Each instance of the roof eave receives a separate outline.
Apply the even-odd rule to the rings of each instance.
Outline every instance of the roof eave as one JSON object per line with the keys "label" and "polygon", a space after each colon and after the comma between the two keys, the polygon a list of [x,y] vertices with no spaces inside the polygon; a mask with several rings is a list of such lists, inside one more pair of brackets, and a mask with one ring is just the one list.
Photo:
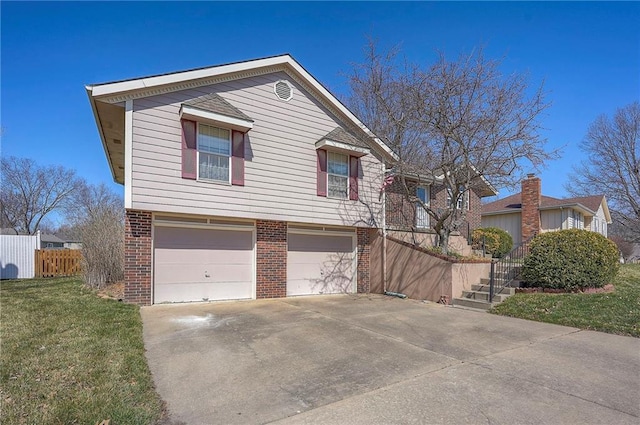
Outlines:
{"label": "roof eave", "polygon": [[92,110],[93,114],[105,154],[111,173],[114,183],[123,184],[118,181],[108,150],[106,141],[95,102],[95,99],[93,95],[93,86],[87,84],[85,87],[89,100]]}

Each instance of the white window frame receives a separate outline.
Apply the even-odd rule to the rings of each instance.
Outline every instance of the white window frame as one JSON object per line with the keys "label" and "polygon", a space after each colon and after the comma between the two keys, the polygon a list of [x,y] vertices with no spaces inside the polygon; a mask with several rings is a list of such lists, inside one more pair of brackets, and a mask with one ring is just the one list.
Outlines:
{"label": "white window frame", "polygon": [[[350,159],[349,155],[339,152],[331,151],[327,151],[327,171],[326,175],[327,183],[327,197],[332,199],[349,200],[350,198],[349,194],[350,192]],[[330,172],[330,168],[329,164],[331,155],[338,155],[342,156],[346,158],[346,175],[335,174]],[[330,176],[333,176],[342,178],[346,178],[346,188],[345,195],[340,197],[331,195],[330,182]]]}
{"label": "white window frame", "polygon": [[[232,169],[232,152],[233,146],[232,141],[233,133],[231,129],[206,123],[196,122],[196,149],[197,153],[196,158],[196,172],[197,180],[210,183],[226,184],[231,185]],[[206,178],[202,178],[200,175],[200,156],[201,152],[200,147],[200,137],[199,139],[201,125],[222,130],[225,130],[229,132],[229,136],[228,140],[229,146],[229,155],[227,155],[229,167],[228,179],[226,181]],[[214,155],[222,157],[225,155],[203,151],[202,153],[209,155]]]}
{"label": "white window frame", "polygon": [[[416,202],[416,228],[423,229],[430,228],[430,217],[426,210],[421,206],[420,202]],[[416,197],[422,201],[426,206],[430,206],[431,188],[429,185],[419,185],[416,189]],[[423,201],[418,194],[420,189],[423,189],[425,194],[425,198]]]}
{"label": "white window frame", "polygon": [[[458,198],[457,203],[457,210],[463,210],[463,208],[470,212],[470,189],[466,189],[463,193],[462,197]],[[447,208],[452,205],[452,201],[453,195],[448,187],[446,190],[447,195],[446,204]]]}

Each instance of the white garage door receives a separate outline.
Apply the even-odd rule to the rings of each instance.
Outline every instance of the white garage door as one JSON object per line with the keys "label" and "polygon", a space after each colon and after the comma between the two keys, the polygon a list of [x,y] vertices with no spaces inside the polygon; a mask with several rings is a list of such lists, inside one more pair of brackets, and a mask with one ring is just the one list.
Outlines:
{"label": "white garage door", "polygon": [[156,226],[154,233],[154,303],[239,299],[253,298],[253,231],[223,230],[200,228],[188,228]]}
{"label": "white garage door", "polygon": [[288,235],[287,280],[287,296],[318,294],[347,293],[355,293],[355,286],[354,235],[339,235],[328,232],[321,234],[294,233],[290,231]]}

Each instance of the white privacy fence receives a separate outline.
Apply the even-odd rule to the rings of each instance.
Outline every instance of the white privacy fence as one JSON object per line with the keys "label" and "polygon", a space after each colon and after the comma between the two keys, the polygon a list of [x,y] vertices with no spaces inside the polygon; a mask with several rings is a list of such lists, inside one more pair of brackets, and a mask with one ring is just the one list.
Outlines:
{"label": "white privacy fence", "polygon": [[35,250],[40,249],[40,232],[35,235],[0,235],[0,279],[31,278],[35,277]]}

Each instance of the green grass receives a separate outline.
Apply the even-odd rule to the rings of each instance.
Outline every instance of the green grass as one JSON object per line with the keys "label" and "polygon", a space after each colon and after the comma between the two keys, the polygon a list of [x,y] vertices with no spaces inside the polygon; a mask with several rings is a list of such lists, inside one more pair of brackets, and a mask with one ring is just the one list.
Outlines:
{"label": "green grass", "polygon": [[588,294],[515,294],[489,311],[492,313],[502,315],[587,329],[622,335],[640,337],[640,264],[629,265],[622,266],[614,282],[615,291],[610,293]]}
{"label": "green grass", "polygon": [[77,278],[63,278],[20,281],[4,281],[0,283],[0,327],[1,333],[0,380],[1,424],[95,424],[109,418],[112,425],[131,424],[152,424],[160,419],[163,404],[154,389],[144,354],[141,320],[138,307],[97,297],[94,291],[85,288]]}

